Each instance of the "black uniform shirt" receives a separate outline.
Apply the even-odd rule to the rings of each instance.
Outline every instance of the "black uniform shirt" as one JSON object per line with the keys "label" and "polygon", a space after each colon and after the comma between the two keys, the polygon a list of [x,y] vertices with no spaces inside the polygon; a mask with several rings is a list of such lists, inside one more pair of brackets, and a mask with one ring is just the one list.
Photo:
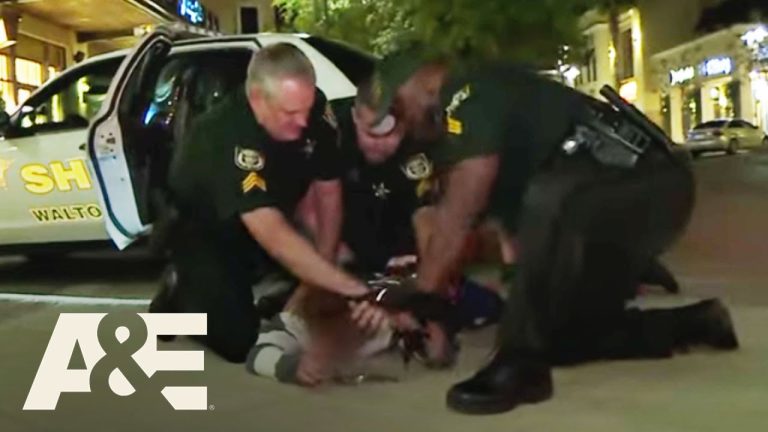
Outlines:
{"label": "black uniform shirt", "polygon": [[245,265],[250,266],[263,262],[265,255],[248,233],[240,219],[240,215],[259,208],[269,207],[279,209],[288,220],[292,219],[297,205],[306,192],[310,183],[315,179],[326,180],[339,178],[338,134],[325,115],[327,103],[320,91],[303,137],[295,142],[276,142],[256,120],[243,91],[236,91],[215,108],[198,119],[187,133],[185,141],[177,151],[171,166],[169,184],[183,220],[195,222],[212,242],[211,247],[220,249],[219,253],[233,255]]}
{"label": "black uniform shirt", "polygon": [[380,271],[390,257],[398,255],[415,253],[415,242],[412,224],[412,216],[419,207],[428,204],[433,185],[433,163],[424,152],[412,150],[412,146],[404,142],[391,158],[377,165],[367,162],[358,146],[355,128],[351,114],[351,104],[344,104],[338,110],[338,115],[342,150],[344,201],[344,216],[343,239],[356,255],[357,261],[365,271]]}

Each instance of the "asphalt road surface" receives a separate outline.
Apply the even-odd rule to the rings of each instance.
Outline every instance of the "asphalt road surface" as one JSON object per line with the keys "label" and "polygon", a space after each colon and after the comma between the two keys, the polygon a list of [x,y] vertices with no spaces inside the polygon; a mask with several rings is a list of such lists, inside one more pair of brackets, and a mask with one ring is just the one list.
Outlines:
{"label": "asphalt road surface", "polygon": [[[139,255],[77,256],[61,260],[30,262],[21,257],[0,257],[0,295],[11,293],[98,297],[115,305],[53,304],[0,300],[0,431],[180,430],[349,431],[513,431],[517,430],[562,431],[608,430],[613,431],[764,431],[768,423],[765,403],[768,399],[768,289],[768,153],[743,153],[732,157],[706,156],[695,161],[698,184],[698,199],[694,218],[686,234],[665,259],[683,284],[682,297],[652,296],[643,302],[660,305],[713,296],[723,297],[733,310],[743,348],[735,353],[696,352],[665,361],[600,363],[555,370],[556,398],[545,404],[523,407],[505,415],[477,418],[450,413],[444,406],[445,389],[452,383],[467,376],[483,363],[491,347],[492,330],[464,335],[462,356],[454,371],[433,372],[414,366],[405,371],[395,358],[386,357],[373,362],[369,367],[398,378],[400,383],[328,388],[313,391],[277,384],[248,375],[241,366],[228,364],[205,352],[205,371],[190,378],[189,385],[206,385],[209,410],[177,413],[159,398],[120,398],[106,393],[62,394],[56,412],[25,411],[21,410],[60,312],[143,311],[153,291],[163,263]],[[198,349],[197,345],[181,337],[165,349]]]}

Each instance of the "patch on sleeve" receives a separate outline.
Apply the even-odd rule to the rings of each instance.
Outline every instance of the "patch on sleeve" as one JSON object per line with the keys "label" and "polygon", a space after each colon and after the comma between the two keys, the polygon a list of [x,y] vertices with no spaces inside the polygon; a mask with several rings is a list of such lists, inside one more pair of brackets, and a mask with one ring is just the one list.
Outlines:
{"label": "patch on sleeve", "polygon": [[451,134],[458,135],[463,134],[463,123],[454,117],[456,111],[461,105],[465,101],[471,96],[471,89],[469,83],[460,90],[454,94],[449,105],[445,108],[447,132]]}
{"label": "patch on sleeve", "polygon": [[265,192],[267,191],[267,185],[265,179],[256,172],[252,170],[245,178],[242,182],[242,190],[245,195],[255,188],[260,189]]}
{"label": "patch on sleeve", "polygon": [[421,180],[418,184],[416,188],[416,194],[417,198],[422,198],[433,190],[434,182],[433,178],[426,178]]}
{"label": "patch on sleeve", "polygon": [[447,132],[454,135],[462,135],[463,133],[463,125],[461,121],[449,117],[448,119],[447,117]]}
{"label": "patch on sleeve", "polygon": [[423,180],[429,178],[433,172],[433,164],[423,152],[409,158],[401,168],[406,177],[411,180]]}
{"label": "patch on sleeve", "polygon": [[242,170],[247,171],[259,171],[263,169],[265,164],[265,159],[261,153],[255,150],[236,147],[235,150],[235,165]]}
{"label": "patch on sleeve", "polygon": [[323,119],[334,129],[338,129],[338,122],[334,112],[330,104],[331,103],[326,103],[325,110],[323,115]]}

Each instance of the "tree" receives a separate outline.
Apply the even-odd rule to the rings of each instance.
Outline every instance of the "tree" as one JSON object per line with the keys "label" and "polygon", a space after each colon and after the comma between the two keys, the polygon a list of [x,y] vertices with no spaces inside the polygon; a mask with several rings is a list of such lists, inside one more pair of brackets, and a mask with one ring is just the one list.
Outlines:
{"label": "tree", "polygon": [[324,35],[342,40],[380,55],[386,54],[412,40],[427,41],[431,49],[484,58],[503,58],[529,62],[539,66],[551,67],[556,62],[561,46],[565,44],[577,44],[581,37],[578,27],[578,19],[582,12],[598,4],[598,0],[340,0],[275,0],[275,4],[285,7],[294,30]]}

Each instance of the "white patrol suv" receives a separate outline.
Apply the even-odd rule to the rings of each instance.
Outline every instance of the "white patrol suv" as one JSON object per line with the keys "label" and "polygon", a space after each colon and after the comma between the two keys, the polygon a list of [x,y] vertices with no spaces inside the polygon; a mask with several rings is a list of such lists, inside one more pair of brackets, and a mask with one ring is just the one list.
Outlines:
{"label": "white patrol suv", "polygon": [[192,120],[209,109],[231,91],[242,91],[247,64],[253,51],[263,46],[279,42],[289,42],[300,48],[315,66],[319,86],[332,102],[354,97],[357,82],[372,71],[373,57],[332,41],[307,35],[267,34],[205,37],[165,28],[161,28],[147,36],[132,50],[117,52],[93,58],[69,69],[37,91],[1,126],[4,138],[0,143],[0,251],[23,253],[53,250],[71,250],[94,244],[103,244],[111,238],[121,248],[146,233],[158,210],[153,207],[153,190],[162,189],[168,160],[174,144],[182,139]]}

